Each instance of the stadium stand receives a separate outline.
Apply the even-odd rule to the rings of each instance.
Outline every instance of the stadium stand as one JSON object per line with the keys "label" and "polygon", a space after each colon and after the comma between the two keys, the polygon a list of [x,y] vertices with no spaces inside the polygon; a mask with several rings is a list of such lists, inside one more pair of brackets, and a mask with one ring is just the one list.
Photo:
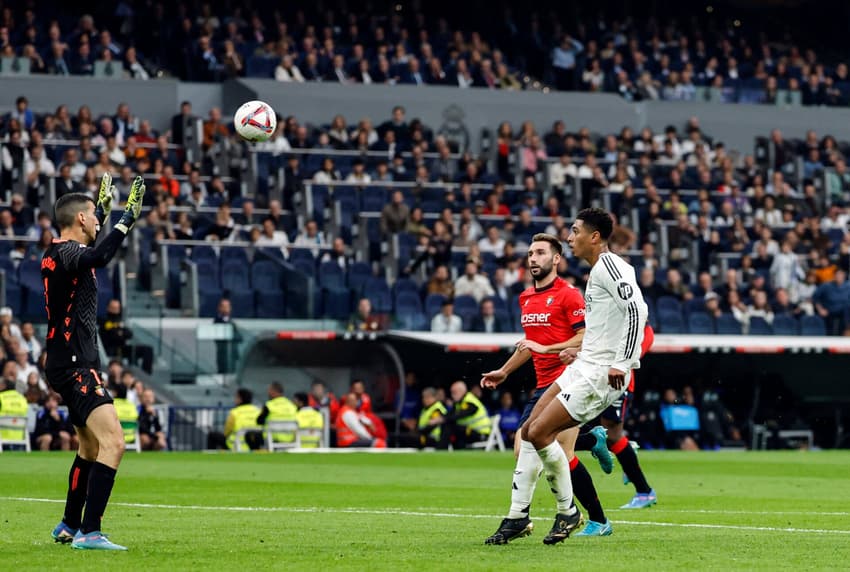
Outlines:
{"label": "stadium stand", "polygon": [[460,88],[572,90],[618,93],[629,100],[656,99],[723,102],[751,104],[847,106],[850,101],[850,76],[838,46],[822,45],[839,18],[781,33],[780,21],[806,21],[816,17],[793,5],[772,8],[778,23],[772,34],[761,23],[763,18],[741,6],[711,6],[696,19],[690,6],[671,2],[654,8],[658,13],[635,17],[608,3],[598,17],[576,13],[565,23],[544,14],[545,5],[534,11],[504,8],[498,16],[483,18],[474,6],[455,6],[447,12],[425,3],[412,12],[395,3],[342,13],[297,5],[280,6],[268,22],[248,8],[224,2],[188,3],[158,3],[153,11],[130,3],[115,11],[98,5],[91,14],[63,4],[51,5],[49,22],[47,3],[10,12],[0,47],[0,75],[48,74],[130,78],[144,80],[168,75],[195,82],[215,82],[238,77],[273,78],[282,82],[322,81],[346,84],[358,83],[456,86]]}
{"label": "stadium stand", "polygon": [[[39,259],[55,232],[49,225],[50,205],[65,192],[95,192],[102,172],[113,172],[121,202],[136,171],[147,179],[146,214],[122,258],[133,270],[98,270],[101,316],[109,299],[132,291],[162,302],[161,315],[215,317],[220,299],[229,298],[234,319],[316,318],[344,323],[365,296],[385,326],[424,331],[449,298],[468,331],[481,311],[475,296],[455,296],[453,284],[470,260],[490,282],[499,329],[520,332],[517,295],[531,283],[522,256],[533,233],[547,231],[566,241],[569,223],[580,208],[597,204],[611,211],[617,222],[612,248],[637,267],[653,324],[660,334],[792,336],[845,335],[850,317],[850,207],[849,142],[813,130],[798,138],[785,136],[779,125],[755,138],[752,149],[726,147],[719,133],[707,133],[696,118],[661,129],[600,129],[591,118],[568,125],[555,116],[545,130],[520,116],[491,117],[476,148],[406,113],[403,97],[388,104],[384,116],[351,120],[344,109],[328,108],[325,120],[308,122],[294,114],[279,118],[279,130],[269,142],[249,146],[235,136],[220,109],[185,106],[167,130],[134,113],[133,102],[117,105],[114,113],[93,115],[89,107],[45,109],[7,91],[3,105],[14,109],[0,118],[0,278],[6,315],[43,323]],[[659,18],[577,17],[567,27],[531,11],[469,22],[465,6],[440,19],[430,5],[415,13],[398,3],[365,17],[286,6],[268,23],[226,2],[158,4],[149,12],[133,1],[84,13],[68,4],[36,2],[4,10],[0,30],[0,75],[121,76],[141,81],[169,76],[200,83],[239,78],[273,78],[279,81],[453,86],[480,89],[610,92],[629,100],[673,100],[790,106],[848,106],[850,83],[841,51],[825,45],[804,27],[780,38],[745,19],[742,26],[717,14],[683,25],[674,6]],[[560,275],[581,286],[588,270],[566,250]],[[13,348],[4,337],[4,356]]]}

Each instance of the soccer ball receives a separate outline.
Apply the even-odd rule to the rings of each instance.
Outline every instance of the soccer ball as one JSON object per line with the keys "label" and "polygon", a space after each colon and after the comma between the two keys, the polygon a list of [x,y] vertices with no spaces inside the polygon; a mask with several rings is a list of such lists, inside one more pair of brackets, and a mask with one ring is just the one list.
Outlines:
{"label": "soccer ball", "polygon": [[255,100],[247,102],[240,106],[234,114],[234,126],[236,131],[243,139],[253,142],[260,142],[268,140],[275,131],[276,127],[276,113],[270,105],[262,101]]}

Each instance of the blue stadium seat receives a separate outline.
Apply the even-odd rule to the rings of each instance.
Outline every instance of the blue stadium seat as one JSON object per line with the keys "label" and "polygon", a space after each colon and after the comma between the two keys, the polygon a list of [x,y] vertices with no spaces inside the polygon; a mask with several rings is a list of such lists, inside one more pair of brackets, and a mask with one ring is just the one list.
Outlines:
{"label": "blue stadium seat", "polygon": [[416,331],[427,331],[430,327],[430,323],[424,314],[420,313],[412,313],[412,314],[396,316],[397,327],[403,330]]}
{"label": "blue stadium seat", "polygon": [[255,290],[255,317],[265,319],[285,318],[285,294],[283,290]]}
{"label": "blue stadium seat", "polygon": [[255,290],[259,290],[272,291],[281,289],[281,278],[282,272],[278,264],[270,261],[258,260],[251,265],[250,272],[251,284]]}
{"label": "blue stadium seat", "polygon": [[749,335],[773,335],[773,330],[771,326],[764,318],[756,316],[750,317],[749,326]]}
{"label": "blue stadium seat", "polygon": [[221,298],[221,291],[208,290],[199,292],[199,317],[208,318],[216,317],[218,303]]}
{"label": "blue stadium seat", "polygon": [[238,290],[222,291],[231,302],[232,314],[235,318],[255,318],[255,292],[249,288],[242,290]]}
{"label": "blue stadium seat", "polygon": [[109,275],[109,270],[106,268],[98,268],[96,271],[96,277],[98,285],[98,301],[97,314],[98,318],[105,318],[107,307],[110,300],[116,297],[115,294],[112,281]]}
{"label": "blue stadium seat", "polygon": [[347,279],[349,288],[358,292],[362,290],[363,284],[373,276],[371,266],[365,262],[355,262],[348,268],[348,275]]}
{"label": "blue stadium seat", "polygon": [[217,264],[211,261],[200,261],[196,263],[198,279],[198,287],[200,291],[221,290],[221,283]]}
{"label": "blue stadium seat", "polygon": [[223,260],[221,267],[221,286],[223,290],[237,291],[250,289],[249,273],[244,272],[247,267],[235,260]]}
{"label": "blue stadium seat", "polygon": [[192,248],[190,259],[195,262],[199,262],[203,261],[207,262],[216,263],[217,257],[215,250],[210,246],[200,245]]}
{"label": "blue stadium seat", "polygon": [[380,314],[390,313],[392,310],[392,298],[388,289],[384,290],[370,291],[364,295],[370,300],[373,311]]}
{"label": "blue stadium seat", "polygon": [[415,250],[417,242],[416,238],[412,235],[407,233],[400,233],[396,235],[398,242],[398,249],[399,247],[397,262],[399,272],[405,268],[415,255]]}
{"label": "blue stadium seat", "polygon": [[659,313],[668,312],[673,312],[681,314],[682,310],[682,305],[679,299],[673,296],[660,296],[656,301],[656,309]]}
{"label": "blue stadium seat", "polygon": [[327,318],[338,320],[344,320],[349,318],[352,312],[351,303],[351,293],[347,288],[341,287],[323,287],[321,291],[322,315]]}
{"label": "blue stadium seat", "polygon": [[24,259],[20,261],[18,268],[18,281],[21,285],[31,289],[39,290],[43,290],[43,284],[41,274],[41,260]]}
{"label": "blue stadium seat", "polygon": [[360,210],[368,212],[378,212],[382,211],[387,202],[385,189],[381,188],[367,188],[362,191],[360,197],[361,203]]}
{"label": "blue stadium seat", "polygon": [[773,331],[775,335],[790,336],[795,336],[800,334],[800,328],[797,319],[791,316],[782,314],[778,314],[774,317],[773,326]]}
{"label": "blue stadium seat", "polygon": [[316,276],[316,268],[315,263],[305,259],[297,259],[289,262],[300,272],[310,277],[315,278]]}
{"label": "blue stadium seat", "polygon": [[688,327],[689,333],[694,334],[713,335],[715,332],[713,319],[709,315],[703,312],[691,312],[688,317]]}
{"label": "blue stadium seat", "polygon": [[401,291],[396,294],[395,303],[395,312],[397,316],[408,316],[414,314],[422,314],[422,302],[417,293],[409,291]]}
{"label": "blue stadium seat", "polygon": [[742,330],[741,323],[730,313],[724,313],[715,320],[717,334],[722,335],[742,335]]}
{"label": "blue stadium seat", "polygon": [[471,296],[463,295],[454,297],[454,313],[465,320],[470,319],[479,313],[479,307],[477,301]]}
{"label": "blue stadium seat", "polygon": [[324,288],[346,289],[346,285],[345,274],[341,267],[335,262],[325,262],[320,264],[319,268],[318,279],[319,285]]}
{"label": "blue stadium seat", "polygon": [[392,290],[396,296],[402,292],[412,292],[418,296],[419,291],[419,287],[412,279],[406,278],[398,278],[394,284]]}
{"label": "blue stadium seat", "polygon": [[22,291],[20,286],[15,280],[7,279],[5,288],[6,300],[6,305],[12,308],[14,316],[19,316],[22,314]]}
{"label": "blue stadium seat", "polygon": [[424,303],[425,315],[429,319],[439,312],[446,298],[440,294],[430,294],[426,296]]}
{"label": "blue stadium seat", "polygon": [[249,261],[247,253],[244,248],[237,248],[221,248],[220,258],[222,265],[227,261],[233,261],[238,263],[243,266],[243,270],[248,267]]}
{"label": "blue stadium seat", "polygon": [[366,297],[371,301],[373,310],[377,313],[388,313],[392,311],[392,298],[390,290],[385,280],[379,277],[371,277],[363,285],[361,291],[361,296]]}
{"label": "blue stadium seat", "polygon": [[305,248],[292,248],[289,255],[289,261],[293,264],[298,261],[308,261],[315,266],[316,260],[311,249]]}
{"label": "blue stadium seat", "polygon": [[670,311],[660,310],[658,315],[660,332],[666,334],[680,334],[685,333],[685,327],[683,318],[681,312],[674,312]]}
{"label": "blue stadium seat", "polygon": [[807,315],[800,318],[800,333],[804,336],[826,336],[826,328],[824,320],[820,316],[814,315],[809,316]]}

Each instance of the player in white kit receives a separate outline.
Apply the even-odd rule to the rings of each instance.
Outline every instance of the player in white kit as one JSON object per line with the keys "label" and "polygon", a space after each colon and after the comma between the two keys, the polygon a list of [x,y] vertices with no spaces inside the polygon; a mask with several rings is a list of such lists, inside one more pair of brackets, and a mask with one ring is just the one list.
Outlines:
{"label": "player in white kit", "polygon": [[[607,242],[613,228],[612,219],[604,209],[590,208],[579,212],[567,240],[574,254],[592,265],[585,293],[586,307],[586,326],[585,335],[574,361],[555,382],[551,389],[557,388],[557,395],[534,420],[523,427],[523,439],[532,443],[547,473],[553,477],[549,482],[556,494],[558,510],[552,530],[544,541],[548,544],[564,540],[578,524],[574,505],[568,460],[556,437],[561,431],[590,421],[617,400],[628,387],[630,371],[638,368],[647,309],[636,279],[634,268],[618,256],[609,251]],[[527,455],[528,459],[518,459],[517,468],[521,471],[526,463],[530,468],[541,462],[531,458],[535,453],[521,452],[520,457]],[[529,479],[515,479],[515,486],[524,487]],[[516,490],[519,501],[524,491]]]}

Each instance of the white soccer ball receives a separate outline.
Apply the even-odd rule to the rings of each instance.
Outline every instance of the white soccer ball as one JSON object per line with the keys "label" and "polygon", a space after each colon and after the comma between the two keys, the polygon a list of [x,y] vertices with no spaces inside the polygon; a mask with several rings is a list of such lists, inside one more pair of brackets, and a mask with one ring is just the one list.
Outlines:
{"label": "white soccer ball", "polygon": [[260,142],[268,140],[275,131],[276,127],[276,114],[273,108],[268,104],[262,101],[254,100],[245,103],[238,108],[234,115],[234,126],[236,131],[243,139],[253,142]]}

